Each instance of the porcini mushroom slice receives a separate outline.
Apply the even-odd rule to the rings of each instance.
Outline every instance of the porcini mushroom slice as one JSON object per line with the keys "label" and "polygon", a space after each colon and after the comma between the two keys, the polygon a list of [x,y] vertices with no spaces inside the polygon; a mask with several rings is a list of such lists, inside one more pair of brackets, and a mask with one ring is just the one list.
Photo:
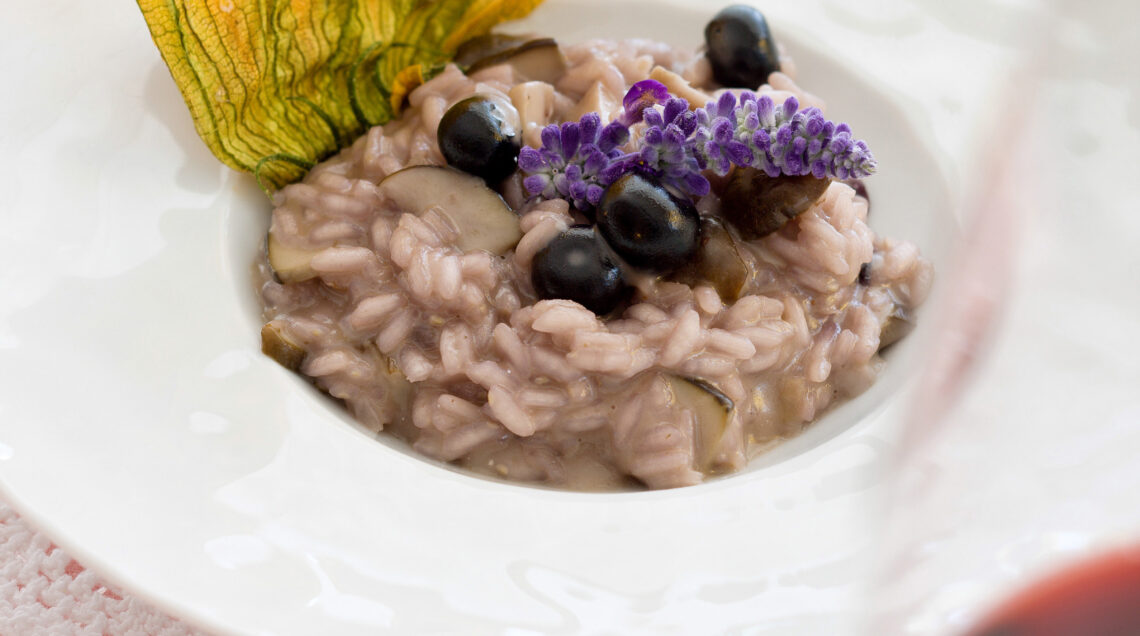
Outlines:
{"label": "porcini mushroom slice", "polygon": [[497,193],[489,188],[482,179],[448,167],[423,165],[406,168],[387,176],[378,186],[382,195],[396,210],[418,216],[433,208],[448,219],[457,231],[456,246],[465,251],[480,250],[502,254],[513,248],[522,236],[518,217]]}
{"label": "porcini mushroom slice", "polygon": [[914,329],[915,325],[912,316],[906,310],[901,307],[896,306],[886,318],[882,324],[881,328],[879,350],[881,352],[902,339]]}
{"label": "porcini mushroom slice", "polygon": [[751,275],[751,269],[742,256],[735,240],[724,226],[713,217],[702,217],[699,246],[696,256],[673,276],[674,280],[693,286],[704,284],[711,284],[725,302],[733,302],[739,299]]}
{"label": "porcini mushroom slice", "polygon": [[695,454],[696,469],[706,473],[714,471],[724,436],[728,429],[734,406],[732,400],[706,381],[700,379],[677,376],[665,376],[679,408],[689,409],[694,415],[696,423],[695,440],[696,445]]}
{"label": "porcini mushroom slice", "polygon": [[306,355],[306,351],[302,346],[287,335],[280,324],[276,321],[271,321],[263,326],[261,332],[262,352],[289,370],[295,371],[299,369]]}
{"label": "porcini mushroom slice", "polygon": [[509,64],[522,81],[541,81],[554,84],[566,71],[568,65],[555,40],[548,38],[529,40],[515,47],[486,56],[471,64],[466,71],[469,75],[481,69],[501,64]]}
{"label": "porcini mushroom slice", "polygon": [[281,243],[271,227],[267,237],[267,252],[269,263],[279,281],[283,283],[299,283],[316,277],[317,273],[311,268],[311,259],[321,248],[310,249],[291,246]]}
{"label": "porcini mushroom slice", "polygon": [[722,216],[735,227],[744,240],[755,240],[777,231],[791,219],[810,208],[826,191],[830,183],[829,179],[818,179],[811,175],[770,177],[765,172],[752,168],[736,168],[723,192],[721,203]]}
{"label": "porcini mushroom slice", "polygon": [[476,63],[514,49],[523,44],[535,38],[531,37],[497,33],[489,33],[467,40],[457,50],[453,61],[462,68],[469,68]]}
{"label": "porcini mushroom slice", "polygon": [[577,121],[584,115],[591,112],[597,112],[603,124],[608,124],[612,119],[612,114],[616,112],[621,105],[621,100],[610,94],[601,81],[596,81],[586,92],[582,98],[567,117],[567,121]]}

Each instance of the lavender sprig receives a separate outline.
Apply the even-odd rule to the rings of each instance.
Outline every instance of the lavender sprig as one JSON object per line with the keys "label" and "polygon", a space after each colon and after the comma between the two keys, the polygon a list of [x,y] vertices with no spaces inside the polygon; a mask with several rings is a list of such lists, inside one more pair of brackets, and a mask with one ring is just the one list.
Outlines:
{"label": "lavender sprig", "polygon": [[584,210],[592,209],[601,199],[605,187],[612,183],[599,180],[600,172],[623,154],[619,149],[629,138],[629,126],[616,121],[601,128],[601,117],[596,113],[586,113],[579,121],[547,126],[541,132],[542,148],[522,147],[518,159],[518,166],[529,175],[524,178],[524,186],[532,196],[547,199],[560,197],[565,198],[578,208]]}
{"label": "lavender sprig", "polygon": [[[589,112],[579,122],[548,126],[542,131],[543,149],[522,148],[518,165],[528,174],[523,183],[532,196],[546,198],[561,196],[583,211],[596,207],[606,187],[628,172],[640,172],[675,190],[697,197],[707,195],[710,186],[702,171],[707,170],[724,177],[734,166],[758,169],[773,177],[812,175],[818,178],[848,179],[869,176],[877,165],[865,142],[854,139],[847,124],[829,122],[818,108],[799,109],[798,101],[793,96],[777,107],[770,96],[743,90],[739,97],[728,91],[704,107],[691,111],[686,100],[670,96],[665,86],[651,79],[634,84],[623,100],[623,114],[599,132],[600,116]],[[636,149],[624,153],[618,148],[627,142],[631,125],[643,121],[646,125]]]}
{"label": "lavender sprig", "polygon": [[[868,176],[876,170],[876,163],[865,142],[854,139],[847,124],[829,122],[818,108],[808,108],[801,111],[796,97],[788,97],[782,106],[776,106],[770,96],[744,91],[739,98],[728,92],[722,94],[717,102],[697,111],[699,123],[697,152],[709,157],[708,167],[723,177],[731,167],[722,159],[728,159],[733,164],[762,170],[770,176],[801,176],[810,174],[818,178],[852,179]],[[711,135],[702,139],[700,131],[711,131]]]}

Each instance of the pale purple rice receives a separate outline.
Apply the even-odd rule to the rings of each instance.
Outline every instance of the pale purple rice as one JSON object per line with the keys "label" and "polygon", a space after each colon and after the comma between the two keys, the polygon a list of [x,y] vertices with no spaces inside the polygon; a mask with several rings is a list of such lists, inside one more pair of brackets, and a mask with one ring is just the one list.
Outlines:
{"label": "pale purple rice", "polygon": [[[301,371],[347,405],[363,426],[396,434],[425,455],[499,477],[589,490],[627,487],[631,478],[651,488],[682,486],[743,467],[749,456],[798,431],[832,403],[863,391],[879,372],[879,330],[892,311],[919,306],[930,287],[933,271],[912,243],[879,237],[866,225],[867,204],[843,183],[832,183],[821,200],[778,233],[743,246],[744,256],[756,272],[743,298],[728,303],[713,289],[635,276],[639,300],[607,323],[570,300],[536,300],[528,275],[535,254],[576,219],[563,200],[524,204],[520,210],[521,241],[506,257],[455,248],[456,231],[442,215],[429,211],[419,216],[391,209],[375,185],[387,175],[409,165],[443,163],[434,135],[447,106],[476,92],[511,99],[521,108],[524,139],[533,144],[542,125],[577,115],[586,94],[602,94],[615,111],[627,87],[661,65],[700,87],[711,80],[704,57],[646,40],[567,46],[568,72],[554,85],[516,82],[507,66],[488,68],[468,78],[453,65],[412,93],[402,118],[377,128],[276,195],[272,231],[283,244],[317,251],[311,263],[317,279],[282,285],[262,263],[264,315],[308,351]],[[735,402],[736,407],[716,448],[703,448],[696,414],[673,401],[668,376],[703,377]],[[777,101],[794,94],[803,105],[823,105],[793,82],[794,67],[787,55],[785,68],[764,87]],[[859,268],[871,261],[871,285],[857,284]],[[521,190],[516,182],[507,188],[506,200],[521,204]],[[720,203],[710,196],[697,206],[705,213],[715,212]],[[700,466],[699,454],[714,458],[709,466]]]}

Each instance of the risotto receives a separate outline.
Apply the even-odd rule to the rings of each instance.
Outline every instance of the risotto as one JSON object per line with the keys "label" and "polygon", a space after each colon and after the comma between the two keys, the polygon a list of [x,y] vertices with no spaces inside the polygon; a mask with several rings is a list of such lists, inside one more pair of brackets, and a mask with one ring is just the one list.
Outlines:
{"label": "risotto", "polygon": [[[575,489],[666,488],[690,485],[743,468],[752,456],[799,432],[830,406],[866,390],[883,366],[879,348],[896,339],[929,290],[933,271],[912,243],[877,236],[867,224],[869,202],[858,180],[826,179],[798,214],[762,237],[747,239],[730,211],[732,178],[704,170],[709,192],[691,197],[698,237],[684,264],[663,273],[606,251],[620,277],[612,310],[536,291],[536,268],[558,238],[603,222],[604,200],[592,216],[573,197],[541,196],[522,173],[489,182],[449,169],[404,171],[410,166],[445,166],[437,131],[452,106],[476,94],[504,112],[521,145],[543,147],[545,127],[597,113],[603,125],[621,118],[624,94],[649,77],[695,106],[717,101],[723,94],[707,55],[640,39],[555,47],[558,63],[536,70],[496,57],[463,71],[455,63],[411,92],[401,117],[368,133],[276,194],[268,245],[259,267],[266,352],[344,403],[363,428],[404,440],[421,455],[499,478]],[[822,109],[822,101],[798,88],[787,52],[755,95]],[[637,122],[622,151],[637,150],[637,133],[650,124]]]}

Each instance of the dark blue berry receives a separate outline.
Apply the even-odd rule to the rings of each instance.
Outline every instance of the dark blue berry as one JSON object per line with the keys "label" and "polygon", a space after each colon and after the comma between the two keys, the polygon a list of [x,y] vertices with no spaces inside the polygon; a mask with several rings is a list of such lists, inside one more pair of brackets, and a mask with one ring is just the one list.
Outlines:
{"label": "dark blue berry", "polygon": [[695,255],[699,246],[700,230],[700,216],[690,201],[673,196],[660,185],[636,173],[628,173],[608,187],[596,211],[596,222],[600,234],[619,256],[632,266],[648,271],[660,273],[670,272],[688,263]]}
{"label": "dark blue berry", "polygon": [[717,82],[727,87],[757,88],[766,82],[770,73],[781,70],[776,46],[765,18],[761,12],[751,6],[733,5],[722,10],[707,24],[705,31],[707,50],[706,55],[711,64],[714,76]]}
{"label": "dark blue berry", "polygon": [[605,315],[614,310],[628,295],[629,290],[617,261],[589,226],[573,226],[561,233],[536,254],[532,263],[531,280],[539,299],[565,299],[577,302],[599,315]]}
{"label": "dark blue berry", "polygon": [[445,114],[440,122],[437,133],[438,144],[444,157],[451,166],[482,178],[489,184],[497,185],[516,170],[519,147],[517,132],[501,106],[488,98],[476,95],[457,102]]}

